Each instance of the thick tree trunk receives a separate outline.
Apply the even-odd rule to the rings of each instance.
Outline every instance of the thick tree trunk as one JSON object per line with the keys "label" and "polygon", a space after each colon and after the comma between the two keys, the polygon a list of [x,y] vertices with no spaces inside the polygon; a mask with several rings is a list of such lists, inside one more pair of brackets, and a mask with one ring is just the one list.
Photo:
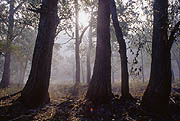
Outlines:
{"label": "thick tree trunk", "polygon": [[14,20],[14,0],[11,0],[10,3],[9,17],[8,20],[9,18],[8,23],[8,30],[7,37],[6,50],[5,57],[4,68],[2,78],[0,85],[1,88],[7,88],[9,86],[10,80],[10,69],[11,53],[11,44],[13,37]]}
{"label": "thick tree trunk", "polygon": [[99,0],[98,9],[97,31],[97,41],[96,52],[96,56],[93,74],[91,81],[89,85],[86,97],[96,105],[98,105],[104,103],[109,103],[110,100],[111,102],[112,97],[111,80],[111,54],[110,35],[110,5],[109,7],[110,1],[108,0]]}
{"label": "thick tree trunk", "polygon": [[90,23],[89,34],[89,41],[87,55],[87,83],[89,84],[90,83],[91,73],[91,62],[90,64],[91,59],[91,55],[92,43],[92,14],[91,17]]}
{"label": "thick tree trunk", "polygon": [[120,27],[117,15],[117,12],[115,2],[114,0],[110,0],[111,2],[110,7],[111,5],[111,13],[112,15],[113,25],[115,29],[116,37],[119,44],[119,50],[121,62],[121,89],[122,97],[125,98],[132,98],[131,94],[129,92],[129,79],[128,68],[127,61],[126,46],[125,40],[124,40],[121,27]]}
{"label": "thick tree trunk", "polygon": [[154,11],[153,36],[152,55],[151,71],[149,83],[147,88],[143,96],[141,105],[149,110],[153,110],[155,112],[163,112],[167,111],[169,102],[169,95],[171,91],[171,70],[170,49],[168,43],[168,37],[167,33],[168,23],[168,0],[155,0],[154,3]]}
{"label": "thick tree trunk", "polygon": [[20,101],[28,107],[36,107],[43,104],[48,103],[49,103],[49,96],[48,92],[50,76],[51,68],[52,53],[53,49],[55,35],[57,26],[59,21],[57,13],[57,6],[58,0],[42,0],[42,5],[40,11],[40,21],[39,26],[38,33],[35,46],[30,74],[27,82],[23,90],[22,94],[20,98]]}

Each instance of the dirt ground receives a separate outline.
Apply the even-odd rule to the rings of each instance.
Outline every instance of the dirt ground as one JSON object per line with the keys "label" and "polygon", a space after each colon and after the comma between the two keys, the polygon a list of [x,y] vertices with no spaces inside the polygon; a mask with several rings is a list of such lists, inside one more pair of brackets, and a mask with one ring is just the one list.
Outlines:
{"label": "dirt ground", "polygon": [[[19,104],[13,102],[21,95],[19,94],[0,101],[0,121],[180,121],[180,88],[177,84],[172,88],[171,101],[170,99],[169,112],[163,115],[156,114],[152,112],[148,112],[140,108],[141,97],[146,87],[145,85],[138,85],[133,88],[131,88],[131,92],[134,97],[134,100],[127,100],[121,99],[119,95],[120,91],[118,85],[113,85],[113,91],[115,96],[110,104],[106,104],[96,107],[93,106],[91,102],[89,102],[84,99],[87,88],[87,85],[82,85],[79,96],[75,97],[71,96],[72,90],[72,85],[51,85],[49,90],[51,99],[51,103],[47,105],[42,106],[35,109],[28,109],[24,108]],[[12,87],[14,88],[2,89],[0,91],[0,97],[3,97],[19,91],[22,88],[16,88]]]}

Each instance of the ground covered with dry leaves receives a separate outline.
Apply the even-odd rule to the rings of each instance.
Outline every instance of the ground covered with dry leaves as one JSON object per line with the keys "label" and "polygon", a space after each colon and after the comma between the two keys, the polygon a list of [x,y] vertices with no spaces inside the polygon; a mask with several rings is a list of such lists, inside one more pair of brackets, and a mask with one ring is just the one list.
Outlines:
{"label": "ground covered with dry leaves", "polygon": [[[117,95],[120,92],[118,87],[114,86],[113,90],[116,95],[115,95],[111,103],[112,104],[106,104],[96,107],[93,106],[91,102],[85,100],[84,97],[85,91],[86,93],[87,86],[82,87],[80,92],[81,92],[80,96],[76,97],[71,96],[72,86],[56,86],[58,85],[50,87],[51,104],[46,105],[42,106],[36,109],[26,109],[19,104],[13,102],[21,95],[19,94],[12,97],[9,97],[0,101],[0,121],[180,121],[180,89],[180,85],[176,87],[173,87],[171,97],[169,109],[168,113],[164,115],[160,115],[150,112],[145,111],[140,108],[140,99],[146,86],[141,86],[135,89],[131,89],[131,93],[134,95],[134,100],[127,100],[121,99],[119,95]],[[12,87],[14,88],[2,89],[0,91],[0,97],[3,97],[12,94],[12,92],[17,92],[22,89]]]}

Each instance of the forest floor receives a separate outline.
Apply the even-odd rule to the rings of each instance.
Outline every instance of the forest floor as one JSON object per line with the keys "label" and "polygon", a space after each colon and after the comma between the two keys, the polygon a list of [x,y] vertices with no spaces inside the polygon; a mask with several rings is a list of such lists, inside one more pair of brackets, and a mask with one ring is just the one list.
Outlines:
{"label": "forest floor", "polygon": [[[35,109],[23,109],[12,103],[20,96],[20,94],[10,97],[6,99],[0,100],[0,121],[180,121],[180,84],[176,84],[173,86],[169,108],[169,112],[164,115],[160,115],[150,112],[145,111],[140,108],[140,104],[141,98],[146,86],[138,83],[135,87],[130,89],[133,96],[135,100],[125,100],[120,98],[119,93],[119,85],[115,84],[117,85],[113,85],[113,91],[115,95],[113,99],[111,104],[105,104],[98,107],[95,107],[89,102],[84,99],[84,96],[88,86],[82,86],[80,92],[80,96],[76,97],[71,96],[72,90],[73,90],[72,85],[66,85],[62,86],[58,85],[51,85],[49,90],[51,99],[51,103],[40,107]],[[0,89],[0,98],[11,94],[14,92],[18,92],[21,88],[15,88],[13,85],[13,88],[4,89]]]}

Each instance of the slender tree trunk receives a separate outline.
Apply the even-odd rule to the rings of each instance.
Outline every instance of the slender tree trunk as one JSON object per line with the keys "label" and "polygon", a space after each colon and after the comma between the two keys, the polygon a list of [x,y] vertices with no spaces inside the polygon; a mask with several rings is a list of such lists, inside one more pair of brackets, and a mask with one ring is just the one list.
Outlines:
{"label": "slender tree trunk", "polygon": [[17,68],[15,69],[19,69],[17,71],[17,76],[18,84],[17,82],[18,87],[21,87],[22,83],[22,76],[23,70],[22,63],[21,62],[17,62],[18,64]]}
{"label": "slender tree trunk", "polygon": [[[176,55],[173,50],[172,53],[174,55],[178,68],[179,76],[179,80],[180,78],[180,60],[177,56],[176,58]],[[180,49],[177,51],[179,51],[179,55],[178,55],[180,58]]]}
{"label": "slender tree trunk", "polygon": [[75,83],[75,71],[74,62],[73,64],[73,68],[72,73],[73,79],[73,83]]}
{"label": "slender tree trunk", "polygon": [[82,82],[85,83],[84,71],[83,67],[84,69],[83,62],[81,60],[81,66],[82,78]]}
{"label": "slender tree trunk", "polygon": [[168,0],[155,0],[154,3],[154,16],[153,31],[152,56],[151,71],[149,83],[147,88],[143,96],[141,105],[149,110],[153,110],[155,112],[163,112],[167,111],[169,102],[169,95],[171,91],[171,61],[170,57],[171,57],[170,53],[170,49],[168,43],[168,37],[167,33],[168,23]]}
{"label": "slender tree trunk", "polygon": [[79,10],[78,5],[78,0],[75,0],[75,8],[76,22],[75,29],[76,33],[75,31],[76,35],[75,49],[75,53],[76,67],[76,85],[79,85],[80,83],[80,60],[79,49],[80,45],[79,40],[79,12],[78,8]]}
{"label": "slender tree trunk", "polygon": [[[114,78],[115,74],[114,68],[112,68],[111,71],[112,83],[116,82],[115,81],[115,76]],[[111,57],[111,63],[115,62],[114,61],[114,57],[112,55]]]}
{"label": "slender tree trunk", "polygon": [[99,0],[98,9],[97,29],[97,39],[96,52],[96,56],[93,74],[91,81],[89,85],[86,97],[96,105],[98,105],[104,103],[108,103],[111,101],[113,94],[112,95],[111,82],[111,54],[110,35],[110,5],[109,7],[110,1],[108,0]]}
{"label": "slender tree trunk", "polygon": [[9,86],[10,80],[10,69],[11,53],[11,44],[13,37],[14,20],[14,0],[11,0],[10,3],[9,17],[8,20],[9,18],[8,23],[8,29],[7,38],[6,49],[5,56],[4,69],[1,82],[0,85],[1,88],[7,88]]}
{"label": "slender tree trunk", "polygon": [[75,77],[75,83],[72,95],[75,96],[77,96],[79,92],[80,80],[80,71],[81,73],[80,66],[80,59],[79,50],[80,46],[79,35],[79,7],[78,0],[76,0],[74,1],[75,5],[75,17],[76,21],[75,26],[75,34],[76,38],[75,43],[75,62],[76,62],[75,66],[76,66],[75,75],[76,79]]}
{"label": "slender tree trunk", "polygon": [[92,14],[91,17],[90,22],[89,35],[89,42],[87,54],[87,83],[89,84],[90,83],[91,73],[91,62],[90,64],[91,59],[91,55],[92,43]]}
{"label": "slender tree trunk", "polygon": [[24,84],[24,80],[27,66],[28,62],[28,59],[26,59],[24,64],[22,64],[23,66],[21,68],[21,73],[19,83],[19,85],[17,86],[22,87]]}
{"label": "slender tree trunk", "polygon": [[[180,79],[180,57],[177,62],[179,71],[179,81]],[[179,49],[179,58],[180,56],[180,47]]]}
{"label": "slender tree trunk", "polygon": [[115,83],[115,73],[116,72],[112,71],[112,83]]}
{"label": "slender tree trunk", "polygon": [[111,2],[110,7],[111,5],[111,11],[113,23],[113,27],[114,26],[117,39],[117,40],[119,44],[119,50],[121,62],[121,89],[122,97],[125,98],[132,98],[131,94],[129,92],[129,79],[128,68],[127,61],[126,46],[125,40],[124,40],[121,27],[120,27],[117,15],[117,12],[115,2],[114,0],[110,0]]}
{"label": "slender tree trunk", "polygon": [[180,61],[176,60],[178,67],[179,75],[178,79],[179,78],[180,81]]}
{"label": "slender tree trunk", "polygon": [[20,99],[21,102],[28,107],[36,107],[43,104],[48,103],[49,103],[49,94],[48,92],[50,77],[51,68],[52,54],[56,30],[59,20],[57,13],[57,6],[58,0],[43,0],[42,3],[40,16],[40,20],[39,24],[38,33],[35,46],[30,74],[27,82],[24,88],[21,96]]}
{"label": "slender tree trunk", "polygon": [[171,67],[172,79],[171,78],[173,84],[174,81],[175,83],[175,78],[174,71],[172,67],[172,64]]}
{"label": "slender tree trunk", "polygon": [[143,50],[141,48],[141,58],[142,68],[141,72],[142,70],[142,82],[144,83],[145,82],[144,71],[144,61],[143,54]]}

